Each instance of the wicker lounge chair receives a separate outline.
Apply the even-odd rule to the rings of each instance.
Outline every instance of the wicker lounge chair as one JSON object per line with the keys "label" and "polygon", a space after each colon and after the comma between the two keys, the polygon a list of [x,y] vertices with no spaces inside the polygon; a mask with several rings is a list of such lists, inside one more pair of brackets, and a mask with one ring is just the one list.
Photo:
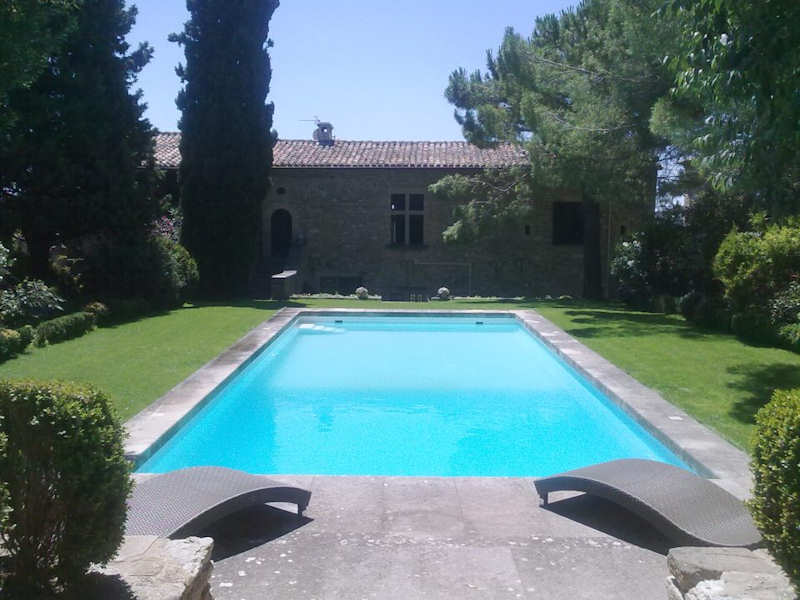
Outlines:
{"label": "wicker lounge chair", "polygon": [[310,500],[310,491],[287,486],[266,477],[220,467],[193,467],[161,474],[137,483],[128,502],[128,516],[125,530],[128,535],[155,535],[170,537],[190,523],[197,530],[212,522],[246,507],[272,502],[292,503],[297,505],[298,515],[302,515]]}
{"label": "wicker lounge chair", "polygon": [[534,484],[544,506],[548,505],[548,493],[556,491],[581,491],[607,499],[640,516],[672,540],[682,545],[727,546],[751,547],[760,544],[761,537],[743,503],[717,485],[686,470],[660,462],[638,459],[624,459],[602,463],[536,480]]}

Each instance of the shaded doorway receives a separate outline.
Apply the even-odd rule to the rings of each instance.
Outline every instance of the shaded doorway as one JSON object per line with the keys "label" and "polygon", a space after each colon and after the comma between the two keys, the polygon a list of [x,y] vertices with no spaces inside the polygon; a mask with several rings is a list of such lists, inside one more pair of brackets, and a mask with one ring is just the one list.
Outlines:
{"label": "shaded doorway", "polygon": [[289,212],[284,209],[279,209],[274,211],[271,217],[271,233],[270,237],[271,243],[271,256],[277,258],[285,258],[288,256],[292,240],[292,218]]}

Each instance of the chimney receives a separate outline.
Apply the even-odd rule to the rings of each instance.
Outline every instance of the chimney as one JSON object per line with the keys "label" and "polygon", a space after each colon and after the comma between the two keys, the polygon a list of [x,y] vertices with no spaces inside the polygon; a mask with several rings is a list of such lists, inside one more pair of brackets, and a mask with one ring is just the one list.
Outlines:
{"label": "chimney", "polygon": [[328,122],[317,122],[317,127],[313,134],[313,139],[318,142],[322,146],[333,146],[334,142],[333,133],[332,135],[333,128],[332,124]]}

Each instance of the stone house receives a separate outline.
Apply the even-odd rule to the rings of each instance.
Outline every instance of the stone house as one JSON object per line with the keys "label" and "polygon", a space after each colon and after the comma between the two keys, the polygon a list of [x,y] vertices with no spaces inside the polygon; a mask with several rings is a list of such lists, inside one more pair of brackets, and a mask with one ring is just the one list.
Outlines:
{"label": "stone house", "polygon": [[[454,295],[487,295],[496,296],[581,294],[584,287],[582,205],[574,192],[551,190],[533,199],[532,213],[501,251],[443,244],[442,231],[452,223],[453,205],[433,197],[427,187],[449,173],[473,174],[487,168],[500,168],[528,164],[524,151],[507,144],[484,150],[464,142],[356,141],[333,140],[330,124],[321,122],[312,140],[279,140],[275,146],[271,189],[263,204],[263,269],[267,275],[287,269],[298,270],[296,291],[352,293],[360,284],[387,298],[400,299],[432,295],[441,285],[449,288]],[[619,236],[634,229],[646,219],[649,210],[599,206],[604,292],[609,288],[608,258]],[[156,139],[156,161],[174,184],[180,160],[178,133],[159,133]]]}

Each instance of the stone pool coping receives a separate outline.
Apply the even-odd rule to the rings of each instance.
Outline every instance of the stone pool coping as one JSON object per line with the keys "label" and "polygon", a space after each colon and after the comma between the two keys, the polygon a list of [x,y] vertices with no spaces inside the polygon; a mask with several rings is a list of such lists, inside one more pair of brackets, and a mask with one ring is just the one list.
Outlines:
{"label": "stone pool coping", "polygon": [[410,316],[508,316],[514,318],[613,401],[677,455],[703,475],[708,477],[740,499],[749,497],[751,482],[748,456],[682,410],[662,398],[658,392],[645,386],[598,354],[585,346],[534,310],[447,310],[332,309],[283,308],[249,332],[234,344],[125,423],[129,435],[125,447],[126,457],[137,465],[145,461],[184,423],[214,397],[215,390],[239,372],[285,329],[301,315],[335,316],[339,315]]}

